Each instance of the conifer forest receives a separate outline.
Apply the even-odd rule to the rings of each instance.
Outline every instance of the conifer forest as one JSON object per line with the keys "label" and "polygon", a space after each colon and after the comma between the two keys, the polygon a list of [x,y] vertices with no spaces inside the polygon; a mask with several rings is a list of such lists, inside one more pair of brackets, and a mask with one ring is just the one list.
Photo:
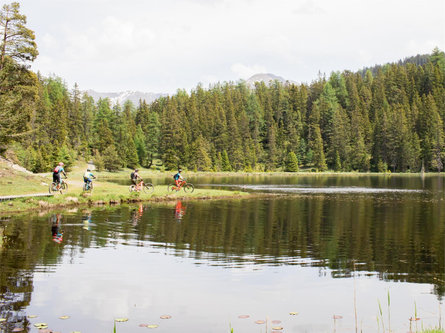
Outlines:
{"label": "conifer forest", "polygon": [[142,99],[136,106],[130,102],[114,105],[107,99],[101,99],[96,102],[77,85],[69,88],[63,79],[55,76],[45,77],[30,70],[30,64],[38,55],[34,32],[26,27],[26,17],[20,14],[18,3],[4,5],[0,15],[1,51],[0,70],[0,149],[2,154],[13,154],[22,165],[34,172],[49,172],[57,161],[64,161],[67,167],[77,159],[93,160],[97,167],[112,171],[125,167],[149,167],[154,164],[166,170],[182,167],[199,171],[295,171],[303,169],[317,171],[402,172],[443,172],[445,158],[445,53],[437,48],[427,55],[353,72],[347,70],[319,76],[309,83],[257,82],[253,88],[244,82],[225,82],[206,87],[198,85],[192,91],[178,90],[175,94],[147,103]]}

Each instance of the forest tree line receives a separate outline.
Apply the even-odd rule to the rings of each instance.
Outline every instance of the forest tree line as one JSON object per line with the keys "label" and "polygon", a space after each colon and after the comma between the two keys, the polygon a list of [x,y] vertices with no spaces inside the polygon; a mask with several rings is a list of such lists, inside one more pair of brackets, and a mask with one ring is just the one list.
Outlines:
{"label": "forest tree line", "polygon": [[[21,39],[11,38],[1,43],[0,82],[0,149],[12,151],[21,164],[35,172],[47,172],[60,160],[69,166],[77,159],[93,160],[98,167],[114,170],[125,167],[150,167],[154,161],[160,167],[169,170],[181,167],[201,171],[297,171],[301,167],[315,170],[399,172],[442,171],[445,160],[445,54],[437,48],[429,55],[416,63],[404,62],[379,66],[372,70],[333,72],[327,77],[321,76],[309,84],[256,83],[252,89],[244,82],[222,83],[206,88],[199,85],[190,92],[179,90],[174,95],[160,98],[149,104],[141,100],[137,106],[129,102],[113,105],[107,98],[96,102],[76,85],[71,90],[61,78],[42,76],[29,70],[29,64],[38,54],[33,33],[30,29]],[[10,26],[20,21],[25,30],[26,19],[14,4],[3,6],[0,19],[3,35],[14,34]]]}

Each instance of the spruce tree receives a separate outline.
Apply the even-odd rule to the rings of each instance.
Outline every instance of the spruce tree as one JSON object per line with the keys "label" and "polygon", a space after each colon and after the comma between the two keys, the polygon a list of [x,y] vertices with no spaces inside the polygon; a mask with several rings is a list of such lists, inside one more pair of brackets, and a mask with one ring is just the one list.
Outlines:
{"label": "spruce tree", "polygon": [[287,158],[286,163],[285,171],[290,172],[297,172],[299,171],[298,162],[296,155],[293,151],[290,151],[288,154]]}
{"label": "spruce tree", "polygon": [[121,166],[121,161],[114,146],[115,145],[110,145],[104,150],[103,154],[103,158],[104,168],[108,171],[114,172],[119,170]]}
{"label": "spruce tree", "polygon": [[222,166],[222,171],[232,171],[232,169],[227,152],[228,151],[224,150],[222,156],[221,162]]}

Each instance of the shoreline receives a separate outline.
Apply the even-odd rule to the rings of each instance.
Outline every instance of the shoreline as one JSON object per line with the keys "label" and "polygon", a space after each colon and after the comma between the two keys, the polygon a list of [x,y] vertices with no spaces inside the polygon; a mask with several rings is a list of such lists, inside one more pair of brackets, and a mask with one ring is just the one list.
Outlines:
{"label": "shoreline", "polygon": [[[173,193],[166,192],[165,183],[172,182],[172,172],[140,168],[141,177],[156,184],[154,192],[149,194],[138,192],[129,193],[128,189],[129,175],[129,169],[122,169],[116,172],[110,172],[104,171],[94,172],[97,178],[94,182],[94,192],[86,194],[82,192],[83,180],[83,173],[88,164],[80,161],[69,170],[67,180],[68,190],[61,194],[56,194],[52,197],[31,197],[19,198],[7,201],[0,201],[0,216],[11,214],[26,213],[35,210],[40,212],[55,209],[68,208],[83,206],[109,206],[142,202],[170,202],[178,200],[218,200],[277,197],[283,194],[271,193],[244,192],[243,190],[215,189],[198,188],[192,193],[177,192]],[[186,178],[191,180],[203,177],[213,178],[232,177],[257,177],[266,179],[276,177],[313,177],[317,178],[330,177],[429,177],[437,176],[442,177],[445,173],[389,173],[335,172],[331,171],[323,172],[311,172],[307,170],[302,170],[298,172],[204,172],[186,171]],[[0,196],[10,196],[43,193],[47,193],[49,184],[53,180],[50,173],[33,174],[19,170],[0,160]]]}
{"label": "shoreline", "polygon": [[[83,195],[77,196],[67,194],[56,197],[58,202],[51,202],[51,200],[37,199],[39,200],[29,199],[19,199],[0,202],[0,216],[15,214],[24,214],[32,212],[40,213],[56,209],[69,209],[81,207],[108,207],[115,206],[138,203],[172,203],[179,200],[184,201],[219,200],[232,200],[262,198],[269,198],[282,196],[281,194],[271,193],[255,193],[228,191],[222,195],[218,193],[213,194],[209,193],[204,193],[192,196],[185,194],[177,195],[177,193],[160,196],[141,197],[139,196],[115,198],[105,198],[92,200],[87,196]],[[11,209],[2,209],[6,206]],[[64,201],[59,200],[64,199]]]}

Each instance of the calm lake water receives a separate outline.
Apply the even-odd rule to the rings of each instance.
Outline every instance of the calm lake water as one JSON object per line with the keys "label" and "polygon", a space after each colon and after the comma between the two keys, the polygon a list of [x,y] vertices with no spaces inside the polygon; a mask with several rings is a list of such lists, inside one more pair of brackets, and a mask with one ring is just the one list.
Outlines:
{"label": "calm lake water", "polygon": [[[47,323],[51,330],[61,332],[113,332],[114,318],[128,318],[127,322],[117,323],[117,332],[143,332],[148,329],[139,324],[159,325],[153,332],[231,332],[271,332],[273,327],[283,327],[279,332],[356,332],[383,332],[383,323],[385,331],[406,332],[410,330],[410,317],[421,318],[411,322],[411,330],[444,325],[445,263],[445,176],[283,176],[263,175],[248,177],[202,177],[189,179],[197,188],[210,187],[282,194],[277,197],[233,200],[189,201],[49,212],[24,216],[0,217],[0,319],[0,332],[12,332],[14,328],[24,328],[24,332],[39,332],[34,323]],[[164,186],[169,179],[151,180],[159,186]],[[170,315],[171,319],[161,319],[161,315]],[[256,324],[263,319],[267,324]]]}

